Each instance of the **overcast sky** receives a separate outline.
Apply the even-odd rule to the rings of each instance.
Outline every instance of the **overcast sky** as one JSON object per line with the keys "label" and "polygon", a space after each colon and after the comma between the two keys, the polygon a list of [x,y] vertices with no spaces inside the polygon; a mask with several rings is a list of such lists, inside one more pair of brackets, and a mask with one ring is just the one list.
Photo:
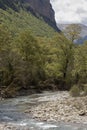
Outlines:
{"label": "overcast sky", "polygon": [[55,15],[57,23],[82,23],[87,25],[87,0],[51,0],[52,5],[54,10],[55,10]]}

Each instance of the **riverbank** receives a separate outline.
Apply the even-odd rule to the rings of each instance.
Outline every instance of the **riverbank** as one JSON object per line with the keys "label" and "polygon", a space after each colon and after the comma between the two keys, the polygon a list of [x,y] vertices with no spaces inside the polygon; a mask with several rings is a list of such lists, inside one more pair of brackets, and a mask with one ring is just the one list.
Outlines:
{"label": "riverbank", "polygon": [[[34,94],[27,96],[19,96],[15,98],[7,99],[2,100],[0,103],[0,130],[46,130],[74,130],[78,129],[83,130],[87,130],[87,117],[86,113],[87,97],[74,98],[70,97],[69,93],[64,91],[64,92],[59,91],[55,92],[50,91],[45,91],[42,93]],[[80,110],[79,110],[75,112],[74,110],[75,110],[74,106],[71,105],[71,110],[70,108],[71,100],[73,105],[76,103],[80,104],[78,110],[80,107]],[[71,118],[70,117],[71,114],[71,117],[75,116],[74,119]],[[77,121],[77,116],[79,119],[79,121]],[[75,113],[73,116],[74,111]],[[83,107],[84,105],[84,109],[83,109]],[[63,115],[67,114],[66,115],[66,116]],[[64,111],[65,113],[62,112]],[[83,101],[84,99],[84,103]],[[77,107],[77,104],[76,105]],[[69,107],[66,107],[67,106]],[[70,118],[70,121],[69,119]],[[71,120],[72,119],[72,122]],[[72,123],[73,122],[75,123]]]}
{"label": "riverbank", "polygon": [[68,92],[58,92],[53,96],[48,97],[50,96],[48,96],[44,98],[40,98],[39,101],[40,99],[43,103],[40,104],[35,106],[36,107],[32,107],[29,111],[27,109],[26,112],[27,113],[31,114],[33,118],[39,120],[39,121],[56,122],[65,122],[78,123],[87,124],[87,96],[83,97],[71,97]]}

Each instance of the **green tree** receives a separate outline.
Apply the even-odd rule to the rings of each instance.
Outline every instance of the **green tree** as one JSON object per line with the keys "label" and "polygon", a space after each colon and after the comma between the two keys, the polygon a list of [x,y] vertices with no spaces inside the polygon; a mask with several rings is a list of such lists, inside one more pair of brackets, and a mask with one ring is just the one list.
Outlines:
{"label": "green tree", "polygon": [[12,40],[12,36],[10,32],[8,30],[4,25],[0,25],[0,73],[1,79],[0,77],[1,81],[1,86],[4,85],[8,84],[6,85],[10,84],[8,83],[11,82],[12,74],[11,76],[12,72],[12,65],[10,61],[10,56],[11,48]]}
{"label": "green tree", "polygon": [[45,46],[44,48],[46,48],[45,55],[46,59],[45,66],[45,70],[47,77],[55,80],[60,84],[61,84],[61,89],[66,88],[67,90],[69,86],[72,81],[72,73],[71,73],[73,65],[73,46],[72,42],[70,42],[62,35],[64,34],[57,34],[54,38],[49,40]]}
{"label": "green tree", "polygon": [[21,66],[23,66],[23,69],[22,67],[21,71],[23,74],[23,81],[26,87],[30,85],[28,84],[33,84],[37,83],[40,77],[40,65],[42,60],[40,54],[40,47],[36,39],[31,35],[29,31],[25,31],[21,33],[20,33],[17,41],[18,51],[19,51],[22,58],[22,62],[23,62]]}
{"label": "green tree", "polygon": [[87,83],[87,43],[82,44],[84,45],[80,45],[75,48],[74,53],[74,66],[73,73],[75,80],[76,83],[81,83],[79,84],[83,83]]}
{"label": "green tree", "polygon": [[65,28],[64,32],[66,37],[73,42],[78,39],[80,38],[81,28],[81,26],[76,24],[71,24]]}
{"label": "green tree", "polygon": [[56,52],[57,58],[57,62],[59,65],[60,66],[59,71],[61,73],[61,77],[63,85],[64,88],[68,89],[69,86],[70,88],[72,81],[72,75],[71,71],[72,73],[73,63],[73,46],[72,42],[70,42],[62,35],[58,35],[60,36],[57,36],[56,40],[56,44],[57,54]]}

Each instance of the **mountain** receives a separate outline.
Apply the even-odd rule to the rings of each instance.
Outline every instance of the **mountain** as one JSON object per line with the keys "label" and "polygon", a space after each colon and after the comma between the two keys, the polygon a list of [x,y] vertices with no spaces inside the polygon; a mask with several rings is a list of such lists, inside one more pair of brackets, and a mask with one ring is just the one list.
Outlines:
{"label": "mountain", "polygon": [[[81,28],[80,38],[77,40],[76,39],[76,43],[82,44],[83,42],[87,40],[87,26],[82,24],[76,24],[79,25]],[[70,25],[71,24],[58,24],[58,28],[62,31],[64,31],[66,27]]]}
{"label": "mountain", "polygon": [[57,24],[58,28],[62,31],[66,29],[66,27],[70,25],[71,24]]}
{"label": "mountain", "polygon": [[17,12],[21,9],[28,11],[26,12],[31,12],[32,14],[38,18],[42,18],[43,20],[57,31],[59,32],[60,31],[56,25],[55,18],[55,14],[53,9],[52,8],[51,3],[50,5],[50,0],[0,0],[0,8],[4,10],[8,10],[6,9],[10,8],[15,11]]}

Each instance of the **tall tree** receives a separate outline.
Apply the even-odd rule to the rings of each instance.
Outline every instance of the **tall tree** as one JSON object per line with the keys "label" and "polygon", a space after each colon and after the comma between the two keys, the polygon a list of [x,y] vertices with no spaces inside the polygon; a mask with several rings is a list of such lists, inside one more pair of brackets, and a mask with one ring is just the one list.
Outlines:
{"label": "tall tree", "polygon": [[36,38],[31,35],[29,31],[24,31],[20,33],[17,41],[18,51],[19,51],[22,58],[22,62],[23,61],[21,66],[23,66],[21,70],[21,73],[24,73],[20,75],[24,78],[22,78],[26,87],[30,85],[28,84],[31,84],[37,82],[37,81],[39,78],[39,71],[40,71],[39,67],[41,63],[42,60],[40,54],[40,46],[39,46],[37,41]]}
{"label": "tall tree", "polygon": [[61,72],[62,76],[63,87],[67,89],[69,89],[67,88],[71,86],[67,86],[71,84],[72,76],[71,75],[73,64],[73,46],[72,42],[69,42],[63,35],[59,35],[58,37],[57,35],[56,42],[57,54],[56,52],[57,56],[57,61],[60,67],[59,70]]}
{"label": "tall tree", "polygon": [[73,42],[76,40],[80,38],[81,28],[81,26],[77,24],[71,24],[65,28],[64,32],[66,37]]}
{"label": "tall tree", "polygon": [[11,83],[12,74],[11,76],[12,72],[12,64],[10,60],[10,56],[12,56],[10,54],[11,50],[12,36],[10,32],[8,30],[4,25],[0,25],[0,71],[1,81],[1,85],[6,85],[7,84],[8,85],[10,81]]}
{"label": "tall tree", "polygon": [[75,80],[75,83],[81,83],[79,84],[83,83],[87,83],[87,42],[82,45],[77,46],[74,50],[74,67],[73,72]]}

